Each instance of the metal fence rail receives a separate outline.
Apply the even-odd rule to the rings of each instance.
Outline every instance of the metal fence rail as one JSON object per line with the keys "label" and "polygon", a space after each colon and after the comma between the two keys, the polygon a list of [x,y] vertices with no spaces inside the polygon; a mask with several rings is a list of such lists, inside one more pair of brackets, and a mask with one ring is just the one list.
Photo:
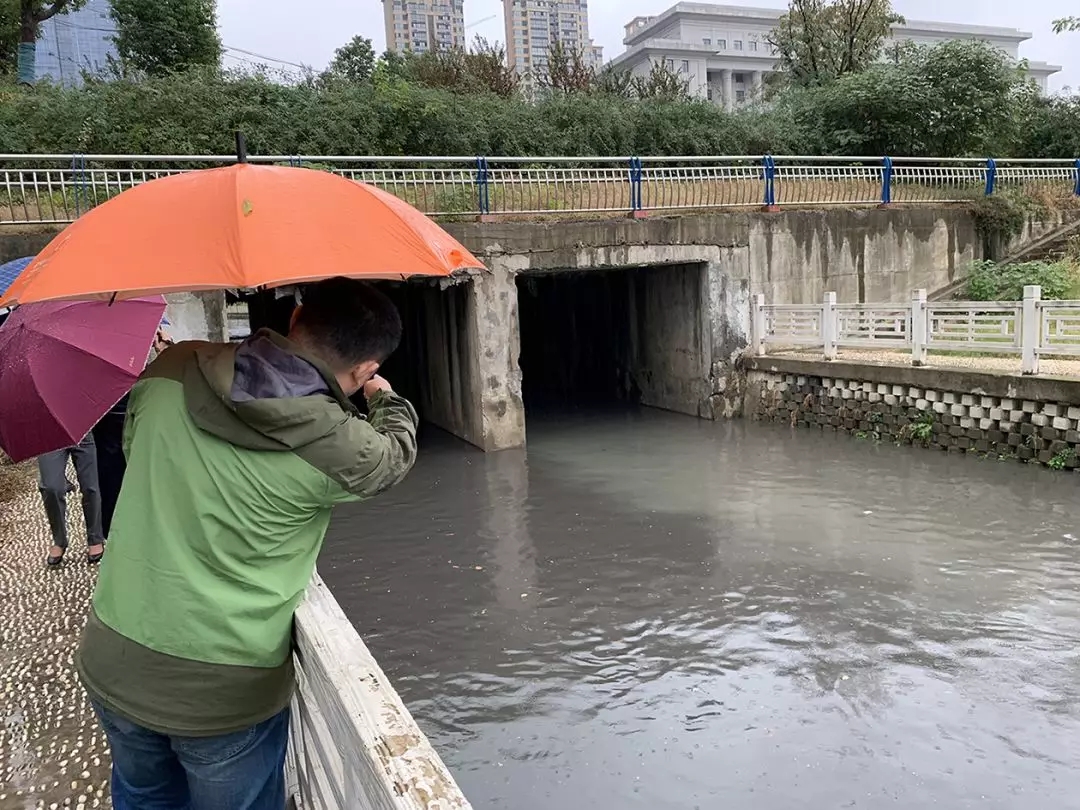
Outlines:
{"label": "metal fence rail", "polygon": [[[1080,160],[1025,160],[788,156],[628,157],[428,157],[306,156],[249,156],[251,163],[289,165],[329,171],[355,181],[373,184],[403,199],[425,213],[439,217],[565,214],[604,214],[758,207],[954,203],[1008,189],[1038,190],[1059,196],[1080,195]],[[232,164],[236,158],[228,155],[34,155],[0,154],[0,225],[15,223],[64,224],[129,188],[169,174]]]}
{"label": "metal fence rail", "polygon": [[837,304],[835,292],[826,293],[821,305],[765,305],[763,295],[756,295],[751,304],[751,352],[758,355],[777,350],[820,346],[825,359],[836,359],[841,348],[909,351],[913,365],[925,364],[928,350],[1000,355],[1020,354],[1022,374],[1038,374],[1040,356],[1080,356],[1080,301],[1042,301],[1040,286],[1027,286],[1022,301],[996,302],[926,302],[926,290],[914,290],[909,304]]}

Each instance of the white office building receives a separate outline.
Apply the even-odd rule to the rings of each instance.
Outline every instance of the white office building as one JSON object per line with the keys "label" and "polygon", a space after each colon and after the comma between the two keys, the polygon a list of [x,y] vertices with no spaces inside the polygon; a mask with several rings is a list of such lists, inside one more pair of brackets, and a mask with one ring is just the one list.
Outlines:
{"label": "white office building", "polygon": [[[654,64],[662,61],[672,70],[685,74],[689,78],[691,94],[731,109],[759,93],[764,77],[775,70],[776,58],[765,39],[784,12],[774,9],[682,2],[655,16],[637,17],[625,26],[625,52],[614,58],[610,66],[640,75],[648,74]],[[1014,59],[1020,60],[1019,46],[1032,35],[1019,29],[946,23],[909,21],[892,27],[892,39],[924,45],[955,39],[972,39],[984,41],[1006,52]],[[1060,66],[1032,61],[1027,65],[1029,74],[1045,92],[1048,76],[1061,70]]]}

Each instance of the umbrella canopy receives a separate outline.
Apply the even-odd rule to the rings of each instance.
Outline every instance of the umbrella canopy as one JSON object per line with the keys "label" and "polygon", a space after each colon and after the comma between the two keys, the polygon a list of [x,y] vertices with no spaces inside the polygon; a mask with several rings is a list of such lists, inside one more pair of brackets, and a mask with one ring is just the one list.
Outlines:
{"label": "umbrella canopy", "polygon": [[110,408],[128,392],[142,372],[165,309],[164,298],[158,296],[119,302],[111,306],[106,302],[56,302],[19,306],[0,329],[0,445],[16,462],[78,443]]}
{"label": "umbrella canopy", "polygon": [[319,170],[240,163],[229,167],[183,173],[144,183],[91,210],[57,236],[19,276],[0,300],[0,306],[49,300],[129,298],[154,293],[216,289],[251,289],[304,283],[336,276],[399,279],[415,275],[446,276],[460,270],[483,267],[473,255],[438,225],[401,200],[378,189]]}

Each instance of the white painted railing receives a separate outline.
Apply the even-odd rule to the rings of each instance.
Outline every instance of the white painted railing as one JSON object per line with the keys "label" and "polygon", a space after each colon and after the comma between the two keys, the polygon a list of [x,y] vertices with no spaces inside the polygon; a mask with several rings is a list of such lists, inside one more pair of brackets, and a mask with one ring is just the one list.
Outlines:
{"label": "white painted railing", "polygon": [[293,703],[287,771],[291,802],[300,810],[469,810],[471,806],[324,583],[316,575],[295,617],[297,690]]}
{"label": "white painted railing", "polygon": [[842,348],[910,351],[913,365],[925,364],[928,351],[1020,355],[1022,374],[1038,374],[1040,356],[1080,356],[1080,301],[1042,301],[1040,286],[1027,286],[1022,301],[1000,302],[926,302],[926,290],[915,290],[908,304],[837,304],[835,292],[826,292],[821,305],[766,305],[762,294],[752,299],[752,353],[763,356],[770,349],[821,347],[825,359],[835,359]]}

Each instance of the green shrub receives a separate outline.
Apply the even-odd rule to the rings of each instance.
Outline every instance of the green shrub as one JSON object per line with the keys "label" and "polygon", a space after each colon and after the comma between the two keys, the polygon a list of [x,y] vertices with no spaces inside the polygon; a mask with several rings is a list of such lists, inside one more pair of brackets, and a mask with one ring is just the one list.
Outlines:
{"label": "green shrub", "polygon": [[1013,301],[1022,299],[1024,286],[1037,285],[1042,286],[1042,298],[1047,299],[1062,299],[1067,297],[1077,281],[1077,267],[1067,262],[1027,262],[1015,264],[999,265],[991,261],[979,261],[972,264],[965,298],[974,301]]}

